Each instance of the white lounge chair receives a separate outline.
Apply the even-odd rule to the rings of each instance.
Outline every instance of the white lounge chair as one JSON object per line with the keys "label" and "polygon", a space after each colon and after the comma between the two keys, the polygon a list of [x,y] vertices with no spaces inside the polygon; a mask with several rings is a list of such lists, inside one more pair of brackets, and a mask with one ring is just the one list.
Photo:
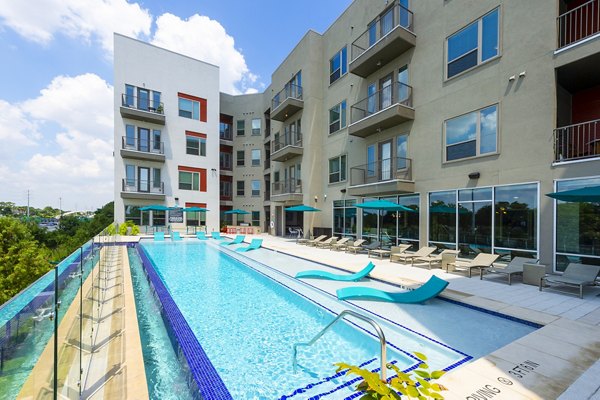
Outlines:
{"label": "white lounge chair", "polygon": [[563,285],[579,287],[579,297],[583,299],[583,286],[592,286],[596,285],[596,280],[600,274],[600,266],[582,264],[578,263],[570,263],[565,270],[562,275],[547,275],[541,278],[540,281],[539,290],[542,291],[544,284],[549,282]]}
{"label": "white lounge chair", "polygon": [[345,247],[346,252],[352,252],[356,253],[362,249],[362,244],[367,240],[362,239],[358,239],[351,245],[349,245],[345,246]]}
{"label": "white lounge chair", "polygon": [[394,259],[406,263],[409,259],[412,266],[416,258],[424,257],[428,256],[433,253],[436,249],[436,247],[422,247],[417,251],[413,253],[405,253],[397,254]]}
{"label": "white lounge chair", "polygon": [[330,250],[339,250],[345,248],[346,245],[347,247],[347,242],[351,239],[349,238],[342,238],[329,246]]}
{"label": "white lounge chair", "polygon": [[315,247],[322,248],[328,248],[333,244],[337,243],[337,240],[338,238],[334,236],[333,236],[328,239],[324,241],[318,242],[315,245]]}
{"label": "white lounge chair", "polygon": [[415,261],[427,262],[430,270],[432,268],[432,264],[436,263],[440,263],[443,269],[446,265],[448,263],[454,262],[460,251],[458,250],[447,249],[436,255],[431,255],[424,257],[419,257],[415,258]]}
{"label": "white lounge chair", "polygon": [[399,244],[401,245],[391,247],[390,260],[390,261],[394,261],[394,258],[399,255],[404,253],[413,245],[409,244]]}
{"label": "white lounge chair", "polygon": [[453,263],[448,263],[447,268],[447,272],[450,272],[451,268],[458,271],[467,271],[469,279],[472,275],[472,270],[476,268],[485,268],[490,267],[493,263],[500,256],[496,254],[480,253],[472,260],[468,261],[458,260]]}

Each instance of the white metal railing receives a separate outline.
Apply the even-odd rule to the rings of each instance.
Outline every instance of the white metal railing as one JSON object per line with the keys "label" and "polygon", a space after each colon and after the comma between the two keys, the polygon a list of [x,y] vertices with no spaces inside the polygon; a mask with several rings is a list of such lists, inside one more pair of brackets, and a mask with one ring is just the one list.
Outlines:
{"label": "white metal railing", "polygon": [[554,130],[553,138],[554,152],[554,161],[558,162],[595,157],[600,157],[600,119],[594,120],[558,128]]}

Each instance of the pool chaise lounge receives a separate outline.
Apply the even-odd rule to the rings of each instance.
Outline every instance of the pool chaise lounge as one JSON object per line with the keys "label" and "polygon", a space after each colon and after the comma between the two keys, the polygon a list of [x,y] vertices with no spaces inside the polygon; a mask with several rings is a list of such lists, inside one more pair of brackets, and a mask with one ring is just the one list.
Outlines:
{"label": "pool chaise lounge", "polygon": [[375,300],[398,303],[412,304],[423,303],[430,299],[435,297],[441,293],[447,286],[449,282],[435,276],[432,276],[427,282],[418,288],[411,291],[401,292],[388,292],[368,287],[350,287],[337,290],[337,297],[341,300]]}
{"label": "pool chaise lounge", "polygon": [[171,240],[174,241],[181,241],[182,239],[179,232],[172,232],[171,235]]}
{"label": "pool chaise lounge", "polygon": [[219,239],[217,240],[224,239],[220,236],[220,232],[211,232],[211,238],[214,239]]}
{"label": "pool chaise lounge", "polygon": [[[579,298],[583,299],[583,286],[592,286],[596,285],[596,280],[600,274],[600,266],[577,263],[569,263],[562,275],[547,275],[540,279],[539,291],[542,291],[545,283],[553,283],[561,285],[574,286],[579,288]],[[563,291],[561,292],[568,293]]]}
{"label": "pool chaise lounge", "polygon": [[480,280],[482,280],[485,274],[495,274],[506,275],[508,278],[508,284],[511,285],[513,275],[523,275],[523,263],[530,263],[535,264],[539,261],[536,259],[521,257],[514,257],[509,264],[504,267],[495,266],[493,265],[489,267],[485,268],[480,268]]}
{"label": "pool chaise lounge", "polygon": [[340,281],[358,281],[367,276],[375,267],[375,266],[371,261],[367,266],[361,270],[355,273],[351,274],[334,274],[326,271],[318,270],[312,270],[302,271],[296,274],[295,278],[307,278],[326,279]]}
{"label": "pool chaise lounge", "polygon": [[245,247],[237,248],[236,251],[239,252],[245,252],[258,249],[259,248],[262,246],[262,239],[252,239],[252,240],[249,246]]}
{"label": "pool chaise lounge", "polygon": [[206,232],[196,232],[196,237],[201,240],[208,240],[208,238],[205,233]]}
{"label": "pool chaise lounge", "polygon": [[154,241],[164,241],[165,237],[164,236],[164,232],[154,232]]}
{"label": "pool chaise lounge", "polygon": [[232,245],[244,243],[243,242],[245,238],[245,235],[238,235],[230,242],[225,242],[220,243],[220,245],[227,246]]}

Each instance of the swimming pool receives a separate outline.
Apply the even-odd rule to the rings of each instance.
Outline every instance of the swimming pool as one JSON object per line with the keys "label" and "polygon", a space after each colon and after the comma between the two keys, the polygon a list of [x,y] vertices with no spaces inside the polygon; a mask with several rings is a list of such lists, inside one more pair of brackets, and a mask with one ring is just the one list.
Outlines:
{"label": "swimming pool", "polygon": [[[433,369],[448,369],[485,354],[532,331],[533,327],[439,300],[425,306],[386,305],[405,316],[394,320],[339,301],[326,291],[290,277],[269,266],[274,265],[298,268],[315,268],[314,264],[297,258],[263,249],[253,252],[252,259],[219,248],[212,242],[184,241],[178,242],[143,243],[143,251],[150,259],[157,273],[210,362],[231,398],[239,399],[346,398],[352,395],[356,380],[335,373],[334,362],[347,362],[377,370],[379,363],[379,342],[366,323],[356,322],[339,323],[311,348],[299,350],[299,369],[292,371],[292,347],[294,343],[308,341],[344,309],[354,309],[375,319],[382,325],[388,340],[388,362],[394,362],[403,369],[410,369],[418,363],[410,354],[416,350],[426,354]],[[493,326],[493,332],[482,331],[481,326]],[[336,284],[330,283],[333,292]]]}

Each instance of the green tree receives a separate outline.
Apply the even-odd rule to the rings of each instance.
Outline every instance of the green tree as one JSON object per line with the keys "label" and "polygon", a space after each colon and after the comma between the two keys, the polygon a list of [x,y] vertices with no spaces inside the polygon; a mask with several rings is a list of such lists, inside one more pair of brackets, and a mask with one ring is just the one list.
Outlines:
{"label": "green tree", "polygon": [[0,304],[5,302],[18,293],[42,275],[52,268],[47,261],[48,251],[37,242],[25,224],[14,218],[8,217],[0,217]]}

